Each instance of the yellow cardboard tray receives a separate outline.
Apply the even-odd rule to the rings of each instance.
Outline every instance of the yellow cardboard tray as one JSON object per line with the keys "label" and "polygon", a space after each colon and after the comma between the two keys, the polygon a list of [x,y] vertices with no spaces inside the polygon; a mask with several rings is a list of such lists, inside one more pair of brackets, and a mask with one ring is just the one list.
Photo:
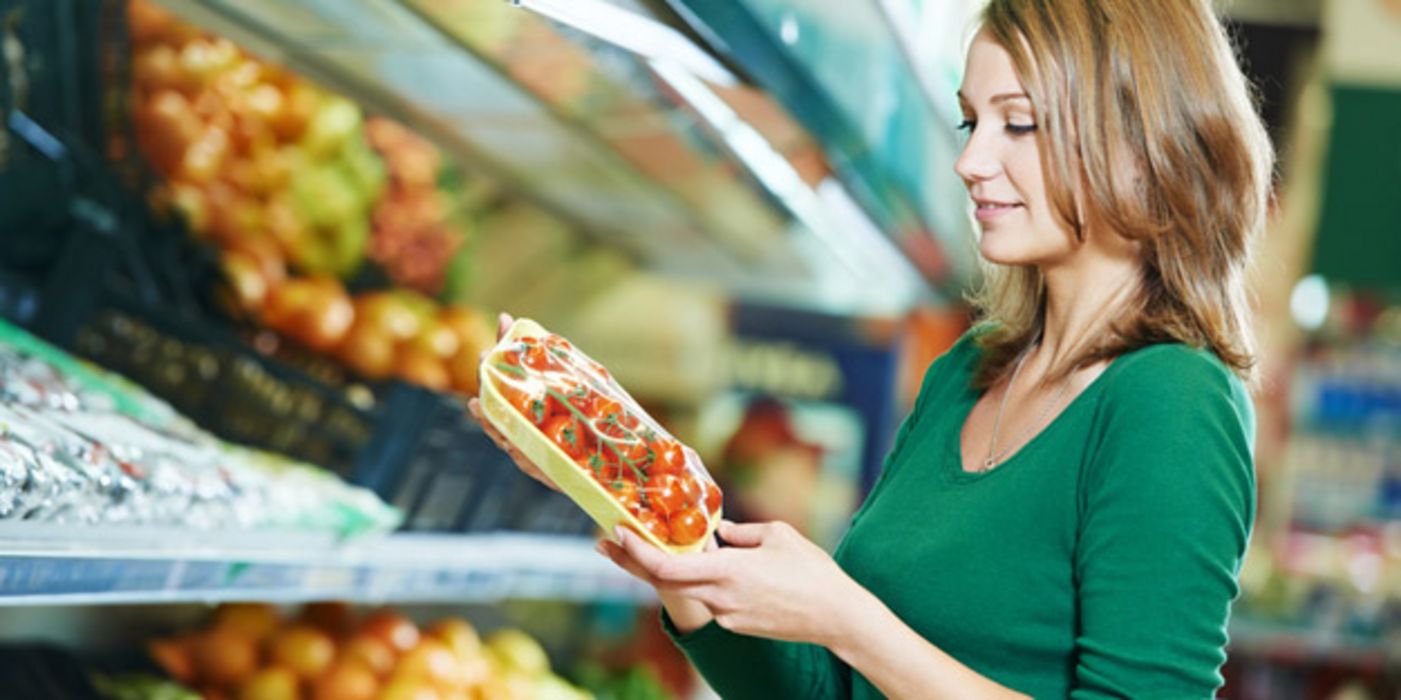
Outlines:
{"label": "yellow cardboard tray", "polygon": [[[499,358],[501,345],[486,356],[480,367],[480,403],[483,414],[500,433],[559,487],[561,491],[577,504],[608,534],[618,525],[624,524],[664,551],[672,553],[699,552],[710,539],[721,518],[720,512],[710,518],[710,525],[706,535],[695,543],[682,547],[663,542],[647,529],[583,469],[524,416],[517,412],[500,393],[488,368]],[[516,319],[505,338],[513,340],[530,337],[544,338],[550,333],[532,319]]]}

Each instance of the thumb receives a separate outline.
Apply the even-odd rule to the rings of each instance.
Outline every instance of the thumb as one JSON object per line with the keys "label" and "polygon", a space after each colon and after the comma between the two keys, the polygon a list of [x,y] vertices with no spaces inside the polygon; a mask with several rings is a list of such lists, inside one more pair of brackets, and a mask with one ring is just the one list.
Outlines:
{"label": "thumb", "polygon": [[738,547],[756,547],[762,544],[769,531],[769,525],[765,523],[738,524],[728,520],[723,520],[715,533],[727,544]]}
{"label": "thumb", "polygon": [[506,336],[510,328],[514,323],[513,317],[509,314],[501,311],[498,315],[497,340],[499,341]]}

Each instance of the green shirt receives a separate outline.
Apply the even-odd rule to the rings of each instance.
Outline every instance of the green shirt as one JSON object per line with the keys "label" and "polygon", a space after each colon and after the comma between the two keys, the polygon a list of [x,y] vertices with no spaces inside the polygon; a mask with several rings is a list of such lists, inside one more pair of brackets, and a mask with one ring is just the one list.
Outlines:
{"label": "green shirt", "polygon": [[[968,335],[929,367],[916,406],[902,425],[879,479],[835,552],[836,563],[929,642],[979,673],[1032,697],[1209,698],[1220,685],[1228,615],[1254,517],[1253,410],[1243,385],[1212,353],[1176,344],[1155,345],[1121,356],[1024,447],[992,471],[975,474],[961,470],[959,431],[981,392],[969,386],[980,351]],[[680,636],[663,620],[679,646],[723,698],[881,698],[874,686],[822,647],[742,636],[713,624]]]}

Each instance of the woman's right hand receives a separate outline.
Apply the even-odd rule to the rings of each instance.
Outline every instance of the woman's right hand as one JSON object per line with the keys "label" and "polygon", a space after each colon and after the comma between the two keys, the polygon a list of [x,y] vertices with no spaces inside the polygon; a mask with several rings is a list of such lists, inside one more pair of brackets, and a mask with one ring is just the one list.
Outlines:
{"label": "woman's right hand", "polygon": [[[521,471],[553,490],[559,491],[558,486],[536,465],[527,457],[512,445],[482,414],[479,399],[473,396],[468,403],[468,410],[490,439],[504,452],[509,456]],[[497,339],[498,343],[509,331],[515,320],[508,314],[500,313],[498,317]],[[484,360],[489,351],[484,351],[479,359]]]}

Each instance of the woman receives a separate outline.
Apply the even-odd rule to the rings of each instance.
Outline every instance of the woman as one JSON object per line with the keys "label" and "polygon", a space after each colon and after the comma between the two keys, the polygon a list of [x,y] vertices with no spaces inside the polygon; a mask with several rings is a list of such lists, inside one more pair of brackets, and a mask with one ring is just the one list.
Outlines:
{"label": "woman", "polygon": [[1220,686],[1228,612],[1254,515],[1253,414],[1246,390],[1254,362],[1242,279],[1249,247],[1265,217],[1273,154],[1223,29],[1204,0],[991,0],[969,50],[960,100],[969,137],[956,166],[975,204],[988,276],[975,302],[985,320],[928,369],[918,401],[899,432],[882,474],[832,558],[783,523],[723,524],[717,534],[725,546],[694,555],[665,556],[628,531],[599,546],[602,553],[658,589],[667,629],[715,689],[725,698],[1208,697]]}

